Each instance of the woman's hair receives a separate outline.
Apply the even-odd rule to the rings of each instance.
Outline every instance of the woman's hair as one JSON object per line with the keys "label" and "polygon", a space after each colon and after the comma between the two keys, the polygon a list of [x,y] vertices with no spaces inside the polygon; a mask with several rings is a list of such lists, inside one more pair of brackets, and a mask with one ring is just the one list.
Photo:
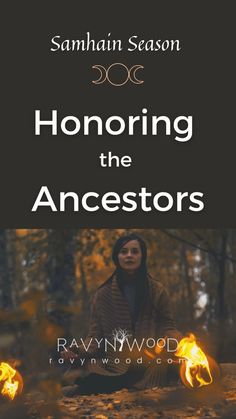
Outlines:
{"label": "woman's hair", "polygon": [[119,264],[118,255],[123,246],[127,244],[129,241],[136,240],[139,242],[141,250],[142,256],[141,264],[139,268],[135,274],[136,278],[135,280],[136,288],[135,309],[136,319],[146,296],[148,292],[147,268],[146,264],[147,256],[147,249],[146,244],[143,239],[133,233],[132,234],[126,235],[119,238],[116,242],[113,248],[112,258],[116,267],[115,273],[117,278],[118,285],[123,293],[124,280],[125,274]]}
{"label": "woman's hair", "polygon": [[144,240],[137,235],[133,233],[132,234],[126,235],[119,238],[116,242],[113,248],[112,258],[114,262],[115,266],[119,268],[119,264],[118,255],[123,246],[127,244],[129,242],[133,240],[135,240],[139,242],[141,250],[142,256],[142,258],[140,268],[141,268],[145,266],[146,268],[147,251],[146,242],[145,244]]}

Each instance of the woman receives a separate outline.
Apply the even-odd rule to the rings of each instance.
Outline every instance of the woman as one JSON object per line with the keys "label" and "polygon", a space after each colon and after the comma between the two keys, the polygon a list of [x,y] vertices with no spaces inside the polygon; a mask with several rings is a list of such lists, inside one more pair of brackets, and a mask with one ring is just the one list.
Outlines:
{"label": "woman", "polygon": [[[97,290],[93,299],[89,332],[86,341],[89,345],[89,350],[80,349],[76,357],[86,356],[87,362],[87,368],[88,376],[77,380],[78,388],[74,390],[80,393],[89,393],[113,391],[125,387],[139,387],[153,386],[160,382],[160,372],[164,369],[159,365],[153,363],[157,356],[144,349],[139,351],[136,345],[128,345],[127,340],[139,342],[149,338],[156,339],[163,337],[179,338],[180,334],[176,329],[171,312],[169,298],[162,284],[151,277],[147,272],[146,262],[147,256],[147,250],[145,242],[135,234],[130,234],[117,240],[114,247],[112,256],[116,268],[112,276],[103,284]],[[117,339],[122,347],[122,351],[111,346],[105,349],[104,340],[111,341],[112,337]],[[146,365],[137,363],[137,359],[145,357]],[[72,357],[71,351],[64,353],[65,358]],[[88,361],[92,358],[96,358],[95,364]],[[104,354],[109,363],[104,364]],[[119,333],[123,334],[123,341]]]}

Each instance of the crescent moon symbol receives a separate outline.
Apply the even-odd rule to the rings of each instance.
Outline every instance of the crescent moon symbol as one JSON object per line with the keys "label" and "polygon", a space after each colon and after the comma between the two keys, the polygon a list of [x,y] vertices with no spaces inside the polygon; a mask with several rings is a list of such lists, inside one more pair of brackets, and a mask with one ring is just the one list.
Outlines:
{"label": "crescent moon symbol", "polygon": [[137,79],[136,74],[136,73],[138,69],[142,69],[145,67],[141,65],[134,65],[130,70],[130,78],[131,82],[135,83],[136,84],[140,84],[144,83],[144,80]]}
{"label": "crescent moon symbol", "polygon": [[107,76],[107,72],[105,68],[101,65],[95,65],[91,67],[94,68],[100,71],[100,75],[98,79],[96,80],[92,80],[92,83],[96,84],[100,84],[104,83],[105,79],[106,81]]}

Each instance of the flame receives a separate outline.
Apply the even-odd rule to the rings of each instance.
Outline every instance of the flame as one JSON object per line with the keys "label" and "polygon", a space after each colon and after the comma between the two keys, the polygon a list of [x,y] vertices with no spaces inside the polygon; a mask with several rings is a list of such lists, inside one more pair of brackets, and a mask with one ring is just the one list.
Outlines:
{"label": "flame", "polygon": [[186,360],[181,366],[180,371],[181,378],[184,384],[191,387],[199,387],[213,383],[213,378],[211,369],[209,365],[208,359],[210,360],[199,346],[197,345],[195,336],[191,333],[189,336],[182,339],[179,343],[175,355]]}
{"label": "flame", "polygon": [[23,381],[21,376],[18,371],[17,371],[7,363],[1,361],[0,366],[0,394],[12,400],[16,397],[15,396],[21,392],[23,387]]}

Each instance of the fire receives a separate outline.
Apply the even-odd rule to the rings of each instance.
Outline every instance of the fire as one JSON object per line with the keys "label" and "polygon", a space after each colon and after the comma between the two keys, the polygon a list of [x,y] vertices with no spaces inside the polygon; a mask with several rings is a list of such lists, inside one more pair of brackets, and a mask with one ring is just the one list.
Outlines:
{"label": "fire", "polygon": [[181,364],[180,373],[181,378],[184,384],[192,388],[200,387],[202,386],[211,384],[214,380],[213,375],[217,375],[219,373],[219,369],[215,361],[206,355],[202,349],[197,345],[195,336],[191,333],[189,336],[184,338],[179,342],[175,356],[183,358],[186,361]]}
{"label": "fire", "polygon": [[12,400],[14,399],[16,395],[21,393],[23,386],[23,381],[21,376],[18,371],[17,371],[7,363],[1,361],[0,366],[0,394]]}

